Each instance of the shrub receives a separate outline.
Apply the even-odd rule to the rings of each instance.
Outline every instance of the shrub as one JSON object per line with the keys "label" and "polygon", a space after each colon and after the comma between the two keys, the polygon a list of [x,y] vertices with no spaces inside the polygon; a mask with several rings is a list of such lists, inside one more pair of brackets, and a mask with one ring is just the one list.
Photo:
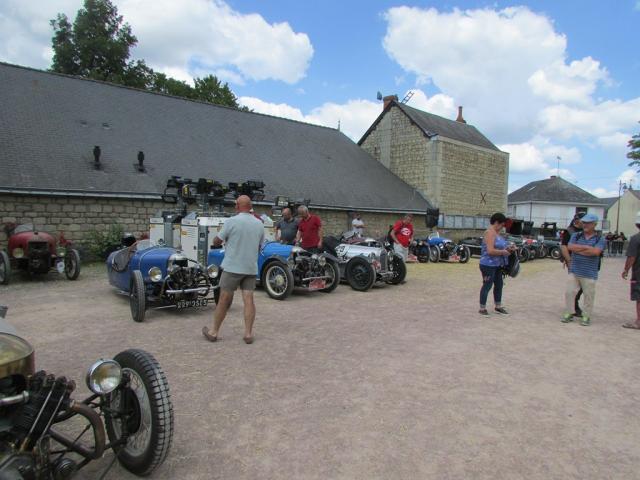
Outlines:
{"label": "shrub", "polygon": [[103,231],[101,231],[94,229],[88,232],[85,243],[87,249],[94,258],[106,259],[110,253],[114,251],[120,247],[124,229],[122,225],[114,223],[110,225]]}

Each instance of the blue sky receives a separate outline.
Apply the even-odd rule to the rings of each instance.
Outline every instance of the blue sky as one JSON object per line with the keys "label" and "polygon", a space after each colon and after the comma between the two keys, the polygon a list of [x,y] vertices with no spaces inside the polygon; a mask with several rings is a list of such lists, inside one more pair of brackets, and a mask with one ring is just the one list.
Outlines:
{"label": "blue sky", "polygon": [[[243,103],[260,112],[336,127],[356,141],[382,109],[375,92],[404,96],[409,89],[415,94],[408,104],[453,119],[458,105],[463,105],[465,118],[511,156],[510,190],[555,173],[557,157],[561,157],[561,175],[600,196],[614,196],[620,179],[638,184],[634,170],[627,168],[626,143],[632,134],[640,132],[640,58],[637,53],[637,26],[640,21],[640,0],[594,1],[535,1],[514,3],[469,1],[420,2],[382,1],[325,1],[321,2],[234,0],[113,0],[140,40],[132,56],[145,59],[156,69],[185,80],[212,72],[227,81]],[[44,69],[51,63],[49,19],[61,11],[73,18],[82,0],[5,0],[0,3],[0,60]]]}

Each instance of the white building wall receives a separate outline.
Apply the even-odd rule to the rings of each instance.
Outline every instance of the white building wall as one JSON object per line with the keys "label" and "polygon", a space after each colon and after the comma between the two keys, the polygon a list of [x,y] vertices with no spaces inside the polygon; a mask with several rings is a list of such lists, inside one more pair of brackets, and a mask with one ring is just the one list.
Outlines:
{"label": "white building wall", "polygon": [[[532,203],[530,204],[523,204],[509,205],[509,212],[512,217],[534,222],[534,227],[540,227],[543,222],[556,222],[560,228],[566,227],[574,216],[576,212],[576,208],[582,205],[569,205]],[[592,213],[598,216],[602,222],[604,214],[604,207],[599,207],[591,206],[587,208],[588,213]],[[603,228],[600,223],[599,228]]]}

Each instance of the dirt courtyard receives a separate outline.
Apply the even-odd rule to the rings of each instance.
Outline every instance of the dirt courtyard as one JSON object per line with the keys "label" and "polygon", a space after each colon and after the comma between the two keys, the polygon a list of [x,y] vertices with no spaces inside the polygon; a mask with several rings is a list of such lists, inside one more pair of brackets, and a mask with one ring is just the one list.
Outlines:
{"label": "dirt courtyard", "polygon": [[[133,346],[155,354],[169,378],[175,412],[175,437],[168,459],[153,475],[158,479],[623,479],[640,478],[640,370],[636,366],[640,352],[640,332],[619,327],[633,318],[633,305],[628,299],[628,284],[619,278],[623,259],[606,259],[601,273],[592,327],[561,323],[562,295],[567,277],[556,260],[540,260],[524,264],[519,278],[506,281],[504,302],[513,314],[483,318],[476,313],[480,280],[476,258],[468,264],[410,265],[407,284],[359,293],[342,284],[333,294],[298,294],[283,302],[271,301],[261,289],[256,292],[258,315],[253,346],[242,343],[240,298],[236,299],[217,344],[206,343],[199,330],[212,318],[213,307],[195,311],[151,311],[142,325],[131,320],[127,298],[114,294],[101,264],[87,267],[75,283],[51,276],[41,282],[16,279],[10,287],[0,287],[0,303],[9,305],[8,320],[35,346],[37,367],[74,378],[84,394],[84,372],[93,361]],[[89,467],[80,478],[95,478],[113,457],[111,453]],[[136,478],[117,465],[107,479]]]}

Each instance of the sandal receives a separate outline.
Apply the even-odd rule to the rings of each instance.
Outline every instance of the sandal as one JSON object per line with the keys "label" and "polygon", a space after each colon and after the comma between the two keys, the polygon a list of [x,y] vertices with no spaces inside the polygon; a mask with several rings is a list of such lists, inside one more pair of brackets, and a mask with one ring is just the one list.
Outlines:
{"label": "sandal", "polygon": [[248,337],[243,337],[244,342],[247,344],[252,344],[254,340],[254,337],[252,336]]}
{"label": "sandal", "polygon": [[622,325],[623,328],[640,330],[640,325],[639,325],[636,323],[626,323]]}
{"label": "sandal", "polygon": [[209,341],[212,342],[216,342],[217,340],[217,336],[214,336],[210,334],[208,329],[205,325],[205,327],[203,327],[202,332],[203,336]]}

